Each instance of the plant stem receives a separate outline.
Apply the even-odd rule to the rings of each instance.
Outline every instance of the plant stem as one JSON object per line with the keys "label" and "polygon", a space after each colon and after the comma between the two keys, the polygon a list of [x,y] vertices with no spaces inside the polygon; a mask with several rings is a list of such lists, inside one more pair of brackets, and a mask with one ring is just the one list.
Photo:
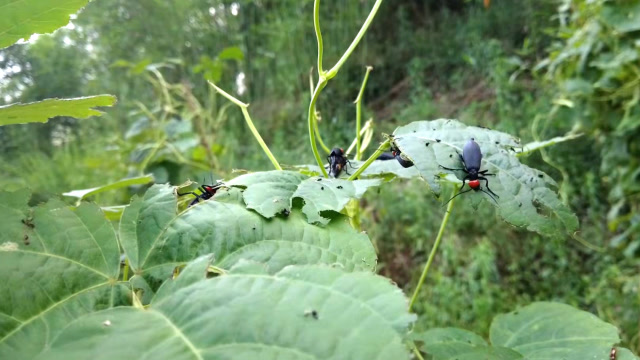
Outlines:
{"label": "plant stem", "polygon": [[[446,212],[441,223],[439,231],[424,268],[415,290],[410,301],[408,310],[411,310],[416,300],[422,286],[427,276],[429,270],[441,241],[445,228],[452,210],[455,199],[452,198],[449,202]],[[456,186],[456,192],[460,189]]]}
{"label": "plant stem", "polygon": [[327,78],[332,78],[336,75],[339,70],[349,57],[364,35],[374,18],[383,0],[377,0],[360,30],[346,51],[333,68],[330,69],[326,74]]}
{"label": "plant stem", "polygon": [[373,68],[371,66],[367,66],[365,75],[358,95],[355,101],[356,107],[356,153],[355,160],[360,160],[362,154],[361,143],[361,136],[360,131],[361,127],[362,107],[362,101],[363,95],[367,82],[370,73]]}
{"label": "plant stem", "polygon": [[320,93],[327,83],[327,78],[321,77],[318,83],[311,99],[309,108],[308,113],[308,123],[310,140],[313,153],[319,167],[324,177],[328,177],[328,173],[324,168],[324,164],[318,152],[316,140],[315,127],[316,129],[316,119],[315,115],[316,107],[316,103]]}
{"label": "plant stem", "polygon": [[[371,128],[372,124],[372,119],[369,119],[364,125],[360,131],[360,135],[361,137]],[[351,154],[351,152],[356,146],[357,139],[354,138],[354,139],[349,147],[346,152],[346,154]],[[361,146],[362,150],[366,149],[366,146]]]}
{"label": "plant stem", "polygon": [[316,141],[316,135],[315,130],[317,122],[315,118],[316,104],[320,93],[330,79],[336,76],[336,74],[352,53],[366,32],[377,12],[383,0],[377,0],[360,30],[348,48],[342,56],[329,72],[324,72],[322,67],[323,45],[319,21],[319,16],[320,0],[314,0],[314,25],[318,46],[318,69],[319,79],[312,96],[309,107],[308,116],[309,135],[313,154],[322,173],[326,177],[328,177],[327,171],[324,168],[324,164],[318,152]]}
{"label": "plant stem", "polygon": [[332,151],[331,150],[324,142],[319,131],[319,128],[317,115],[315,116],[314,117],[314,122],[316,137],[320,145],[324,151],[328,154]]}
{"label": "plant stem", "polygon": [[320,10],[319,12],[320,4],[320,0],[314,0],[314,27],[317,40],[318,50],[318,57],[317,62],[319,78],[321,79],[325,76],[322,63],[323,57],[323,43],[320,26],[319,19]]}
{"label": "plant stem", "polygon": [[414,353],[419,360],[424,360],[424,359],[420,353],[420,352],[414,342],[411,342],[411,346]]}
{"label": "plant stem", "polygon": [[221,94],[229,100],[241,108],[242,113],[249,128],[267,156],[269,158],[276,170],[283,170],[277,160],[271,152],[269,148],[264,141],[258,131],[254,125],[252,120],[249,114],[247,109],[249,105],[242,102],[237,99],[220,88],[210,81],[207,82],[213,87]]}
{"label": "plant stem", "polygon": [[125,262],[123,272],[123,281],[125,281],[125,282],[129,280],[129,262],[127,258],[125,256]]}
{"label": "plant stem", "polygon": [[358,178],[363,171],[369,166],[385,151],[389,148],[390,144],[390,139],[388,139],[382,143],[374,153],[369,157],[365,163],[360,166],[355,173],[350,176],[347,180],[352,181]]}

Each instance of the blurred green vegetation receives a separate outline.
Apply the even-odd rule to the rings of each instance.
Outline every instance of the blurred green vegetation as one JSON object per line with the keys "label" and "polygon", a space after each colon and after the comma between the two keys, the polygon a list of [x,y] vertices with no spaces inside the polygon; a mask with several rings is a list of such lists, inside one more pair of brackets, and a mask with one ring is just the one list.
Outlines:
{"label": "blurred green vegetation", "polygon": [[[384,2],[366,37],[320,98],[321,131],[326,145],[347,147],[355,134],[355,100],[367,65],[374,66],[365,93],[365,118],[373,117],[377,135],[414,120],[447,117],[512,133],[527,142],[580,131],[586,136],[532,155],[524,161],[547,172],[561,183],[561,196],[581,218],[581,238],[602,250],[596,252],[570,239],[546,239],[509,226],[497,219],[493,209],[456,206],[434,267],[414,311],[422,315],[417,327],[458,326],[486,335],[493,316],[534,300],[558,300],[592,311],[622,329],[623,344],[640,353],[640,141],[640,3],[632,0],[544,0],[494,1],[486,8],[481,0],[397,0]],[[157,182],[179,183],[230,177],[234,169],[265,170],[271,165],[249,133],[239,110],[206,85],[209,79],[247,103],[259,131],[282,165],[314,162],[308,144],[306,114],[309,100],[309,72],[316,63],[316,46],[312,23],[312,1],[291,0],[138,0],[95,0],[64,30],[0,51],[0,103],[104,93],[116,94],[120,102],[102,118],[81,121],[62,117],[44,124],[0,127],[0,188],[31,187],[38,202],[67,191],[98,186],[125,177],[153,173]],[[379,271],[411,290],[437,232],[444,210],[422,181],[394,181],[363,199],[363,228],[370,234],[380,254]],[[351,41],[374,2],[322,0],[321,17],[325,47],[325,67],[334,63]],[[124,204],[143,188],[131,188],[94,197],[101,206]]]}

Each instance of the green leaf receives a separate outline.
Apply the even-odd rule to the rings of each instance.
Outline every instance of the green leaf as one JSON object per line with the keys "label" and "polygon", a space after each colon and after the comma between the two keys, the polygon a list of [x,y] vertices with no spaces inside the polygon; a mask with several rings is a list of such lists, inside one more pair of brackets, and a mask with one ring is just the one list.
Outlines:
{"label": "green leaf", "polygon": [[66,99],[48,99],[38,102],[23,104],[12,104],[0,107],[0,126],[13,124],[39,122],[43,123],[47,122],[50,118],[58,116],[67,116],[82,119],[94,116],[99,116],[103,112],[93,109],[94,107],[107,106],[113,106],[116,102],[115,96],[109,95],[99,95],[87,97]]}
{"label": "green leaf", "polygon": [[295,192],[302,181],[309,177],[296,172],[288,171],[268,171],[246,174],[235,178],[224,183],[229,186],[239,186],[245,188],[243,196],[248,208],[255,210],[263,216],[270,218],[285,211],[290,211],[292,207],[292,197]]}
{"label": "green leaf", "polygon": [[537,141],[531,142],[527,144],[516,150],[517,156],[527,155],[531,153],[540,149],[548,147],[563,142],[572,140],[580,137],[584,135],[583,133],[576,133],[574,134],[570,133],[560,137],[555,137],[551,139],[543,141]]}
{"label": "green leaf", "polygon": [[118,283],[120,254],[114,230],[96,205],[84,204],[72,211],[62,202],[52,201],[29,212],[27,205],[29,194],[25,191],[14,193],[0,192],[0,210],[2,214],[0,238],[0,271],[3,275],[3,280],[0,284],[0,359],[30,359],[47,346],[66,324],[80,316],[95,310],[109,308],[120,302],[120,292],[125,291]]}
{"label": "green leaf", "polygon": [[[407,168],[402,167],[397,160],[393,159],[394,160],[376,160],[368,167],[364,171],[360,176],[360,178],[379,178],[387,180],[391,180],[395,177],[404,179],[408,179],[421,176],[415,166]],[[364,161],[351,161],[355,169],[363,165]]]}
{"label": "green leaf", "polygon": [[350,181],[339,179],[329,179],[321,177],[314,177],[310,178],[297,172],[289,171],[268,171],[243,175],[227,182],[226,185],[246,188],[243,194],[244,200],[248,208],[255,210],[264,217],[271,218],[278,214],[292,210],[293,198],[301,198],[305,203],[302,210],[310,223],[319,223],[324,224],[328,223],[329,219],[321,216],[321,212],[326,211],[340,212],[351,199],[359,199],[369,187],[380,185],[380,180],[362,180]]}
{"label": "green leaf", "polygon": [[75,322],[56,338],[54,344],[37,358],[50,360],[76,358],[88,358],[96,360],[156,358],[187,359],[406,359],[409,355],[401,340],[414,316],[407,312],[407,302],[402,292],[385,278],[369,273],[347,273],[337,269],[319,266],[290,266],[273,275],[246,273],[231,274],[193,283],[155,302],[145,311],[132,308],[117,308],[92,314]]}
{"label": "green leaf", "polygon": [[414,334],[412,338],[423,343],[422,347],[429,354],[439,359],[445,359],[474,351],[479,347],[487,347],[486,341],[474,333],[466,330],[454,328],[434,328],[418,334]]}
{"label": "green leaf", "polygon": [[630,1],[628,2],[622,2],[608,3],[604,5],[601,14],[601,18],[603,22],[617,31],[623,33],[640,30],[640,3]]}
{"label": "green leaf", "polygon": [[130,186],[135,185],[147,184],[154,181],[153,176],[149,174],[144,176],[123,179],[109,184],[98,187],[88,189],[78,190],[74,190],[69,192],[63,193],[64,196],[75,197],[80,201],[88,197],[102,192],[118,189]]}
{"label": "green leaf", "polygon": [[529,360],[538,360],[559,359],[570,360],[599,359],[606,360],[613,345],[620,341],[616,327],[601,320],[591,313],[579,310],[565,304],[545,302],[537,302],[513,312],[497,316],[491,325],[490,334],[491,341],[494,346],[508,347],[522,354]]}
{"label": "green leaf", "polygon": [[0,4],[0,8],[2,16],[0,16],[0,49],[11,45],[22,38],[27,39],[34,33],[44,34],[52,32],[57,29],[68,24],[70,20],[70,15],[77,12],[88,3],[88,0],[58,0],[54,2],[46,0],[31,0],[29,1],[6,1]]}
{"label": "green leaf", "polygon": [[616,360],[638,360],[639,358],[635,355],[628,349],[624,348],[620,348],[616,347],[617,357],[616,355]]}
{"label": "green leaf", "polygon": [[454,328],[435,328],[422,333],[413,335],[413,339],[422,342],[422,350],[439,360],[512,360],[523,359],[523,356],[515,351],[504,347],[496,347],[488,346],[484,339],[472,332],[465,330]]}
{"label": "green leaf", "polygon": [[429,121],[419,121],[397,128],[393,135],[395,144],[400,148],[404,155],[414,162],[416,168],[435,194],[440,195],[439,174],[444,173],[439,165],[453,164],[453,167],[459,167],[456,157],[456,151],[461,152],[464,145],[469,139],[474,138],[481,146],[485,158],[488,153],[483,144],[491,144],[491,148],[497,151],[520,146],[518,140],[507,134],[483,128],[467,126],[456,120],[444,119]]}
{"label": "green leaf", "polygon": [[267,219],[248,209],[240,202],[242,195],[239,189],[220,190],[213,199],[201,203],[178,213],[175,195],[169,186],[153,185],[142,199],[136,199],[125,211],[120,222],[120,237],[122,246],[134,271],[151,275],[157,278],[165,279],[170,276],[174,267],[186,263],[199,256],[213,253],[215,258],[213,265],[228,269],[242,259],[266,262],[269,272],[273,273],[290,264],[328,264],[338,266],[348,271],[357,270],[373,270],[376,263],[376,255],[368,237],[350,227],[346,217],[335,213],[331,223],[324,227],[319,227],[308,224],[300,210],[292,209],[289,216],[279,216]]}
{"label": "green leaf", "polygon": [[236,60],[240,61],[244,59],[244,54],[242,50],[238,47],[233,46],[235,47],[227,47],[222,50],[218,55],[218,58],[222,60],[233,59],[231,60]]}
{"label": "green leaf", "polygon": [[369,180],[360,180],[350,181],[339,179],[329,179],[321,177],[313,177],[302,182],[296,191],[293,195],[294,198],[302,198],[305,203],[302,210],[307,216],[308,222],[313,223],[327,224],[330,220],[320,215],[325,211],[333,211],[337,212],[343,209],[351,199],[357,199],[361,198],[369,187],[379,186],[381,181],[377,179]]}
{"label": "green leaf", "polygon": [[[550,188],[558,186],[554,180],[544,173],[520,163],[516,155],[515,148],[519,146],[518,141],[510,135],[493,130],[465,125],[455,120],[439,119],[440,120],[415,122],[397,129],[393,141],[408,158],[414,162],[415,166],[434,192],[439,195],[441,181],[448,181],[443,175],[451,172],[440,167],[461,168],[462,164],[458,155],[467,141],[473,137],[480,146],[483,154],[481,170],[486,170],[497,175],[488,177],[490,188],[499,195],[495,203],[484,193],[479,191],[469,192],[460,197],[464,200],[476,205],[483,200],[497,207],[500,216],[506,221],[516,226],[523,227],[547,236],[556,236],[575,232],[578,227],[577,217],[558,198]],[[462,171],[457,171],[457,175],[460,180],[466,176]],[[482,188],[487,187],[482,180]]]}
{"label": "green leaf", "polygon": [[206,278],[210,266],[214,259],[213,254],[208,254],[200,257],[188,264],[176,279],[171,278],[163,283],[156,293],[155,297],[153,298],[153,302],[157,302],[169,296],[178,290],[191,285]]}

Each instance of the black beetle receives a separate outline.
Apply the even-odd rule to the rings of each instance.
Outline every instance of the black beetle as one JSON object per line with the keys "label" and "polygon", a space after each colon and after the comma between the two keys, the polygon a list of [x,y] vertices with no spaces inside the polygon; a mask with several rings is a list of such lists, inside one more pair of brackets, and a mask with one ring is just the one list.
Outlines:
{"label": "black beetle", "polygon": [[405,156],[402,156],[402,153],[399,148],[398,148],[392,144],[391,147],[391,153],[394,157],[400,164],[402,167],[407,168],[411,167],[415,164]]}
{"label": "black beetle", "polygon": [[[441,165],[439,166],[445,169],[452,171],[463,171],[467,174],[463,179],[463,186],[459,189],[462,190],[468,179],[469,190],[461,191],[457,194],[447,201],[447,203],[460,194],[473,190],[477,191],[479,190],[487,194],[497,203],[496,199],[490,195],[492,195],[498,198],[500,197],[489,188],[488,179],[484,176],[493,176],[496,174],[487,173],[489,170],[480,170],[481,167],[482,153],[479,145],[471,138],[464,146],[462,155],[458,154],[464,168],[458,169],[448,168]],[[480,180],[485,180],[487,192],[480,185]]]}
{"label": "black beetle", "polygon": [[350,175],[347,170],[347,166],[351,164],[350,163],[342,148],[337,147],[332,149],[331,153],[328,155],[327,159],[329,163],[329,176],[334,178],[338,178],[343,168],[348,175]]}
{"label": "black beetle", "polygon": [[385,152],[381,154],[376,160],[383,160],[383,161],[395,159],[395,156],[390,152]]}

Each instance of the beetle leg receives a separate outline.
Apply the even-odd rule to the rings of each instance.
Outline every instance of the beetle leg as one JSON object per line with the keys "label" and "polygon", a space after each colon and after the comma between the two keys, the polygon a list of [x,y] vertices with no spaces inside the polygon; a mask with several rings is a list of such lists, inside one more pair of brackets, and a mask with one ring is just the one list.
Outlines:
{"label": "beetle leg", "polygon": [[440,167],[447,170],[452,171],[463,171],[467,172],[467,170],[463,168],[456,169],[452,168],[445,167],[441,165],[438,166]]}
{"label": "beetle leg", "polygon": [[489,187],[488,183],[488,179],[484,177],[480,176],[482,177],[478,177],[478,179],[483,180],[486,182],[485,185],[489,193],[490,193],[496,197],[500,198],[499,197],[499,196],[492,191]]}
{"label": "beetle leg", "polygon": [[490,170],[482,170],[484,171],[479,171],[478,173],[485,176],[494,176],[497,174],[489,173],[486,172]]}
{"label": "beetle leg", "polygon": [[467,183],[467,180],[469,180],[469,175],[466,175],[463,179],[463,184],[460,189],[459,191],[463,191],[462,190]]}
{"label": "beetle leg", "polygon": [[199,197],[199,195],[194,192],[188,192],[184,193],[177,193],[178,196],[182,196],[190,194],[194,195],[195,197]]}

